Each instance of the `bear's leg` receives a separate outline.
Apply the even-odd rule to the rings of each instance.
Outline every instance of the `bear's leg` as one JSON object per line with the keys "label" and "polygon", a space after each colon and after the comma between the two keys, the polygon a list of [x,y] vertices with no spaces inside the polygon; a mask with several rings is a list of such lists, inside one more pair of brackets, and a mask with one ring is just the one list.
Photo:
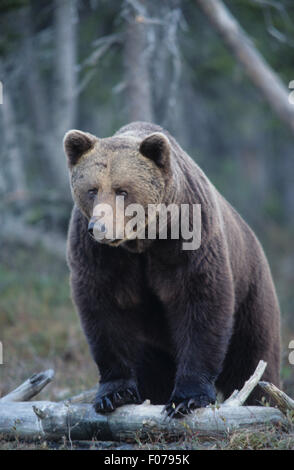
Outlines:
{"label": "bear's leg", "polygon": [[91,353],[98,367],[100,375],[100,383],[97,395],[93,406],[97,412],[109,412],[122,405],[141,402],[138,390],[136,372],[137,363],[140,352],[140,343],[136,339],[139,335],[140,327],[138,320],[140,316],[140,311],[130,310],[126,312],[119,309],[112,296],[98,293],[99,288],[95,287],[95,297],[90,295],[91,291],[86,292],[75,285],[74,293],[75,301],[78,307],[82,325],[89,344]]}
{"label": "bear's leg", "polygon": [[[269,282],[263,289],[261,284],[262,280],[253,284],[247,297],[234,316],[234,327],[232,336],[226,357],[224,362],[223,369],[217,381],[216,386],[224,395],[224,399],[228,398],[235,389],[241,389],[245,383],[254,372],[259,361],[263,360],[267,362],[267,366],[263,375],[262,380],[270,382],[279,387],[280,353],[280,344],[279,307],[277,301],[271,282]],[[259,405],[263,397],[270,402],[269,397],[261,388],[257,386],[250,395],[245,403],[248,405]],[[262,294],[266,291],[266,297]]]}
{"label": "bear's leg", "polygon": [[98,332],[94,335],[96,340],[94,347],[92,348],[92,353],[97,364],[100,374],[100,383],[94,403],[95,410],[100,413],[112,411],[116,408],[125,404],[136,404],[142,402],[138,388],[136,370],[137,362],[139,354],[139,345],[136,343],[135,334],[132,334],[132,327],[128,324],[127,331],[123,332],[124,327],[114,323],[115,327],[119,329],[119,333],[114,331],[108,332],[100,328]]}
{"label": "bear's leg", "polygon": [[[165,408],[168,415],[172,417],[178,417],[195,408],[203,407],[215,402],[216,397],[214,383],[221,370],[232,331],[233,305],[233,297],[229,281],[223,285],[220,281],[218,285],[220,290],[217,296],[217,288],[211,289],[211,294],[206,296],[203,289],[203,296],[188,296],[187,292],[179,293],[174,301],[168,305],[168,319],[177,358],[175,383],[173,391]],[[195,295],[198,292],[195,287]]]}
{"label": "bear's leg", "polygon": [[[101,336],[92,352],[100,373],[100,378],[98,391],[94,403],[94,407],[96,411],[101,413],[113,411],[118,407],[127,404],[137,404],[142,402],[138,388],[137,379],[135,371],[136,367],[136,361],[134,358],[138,356],[138,352],[134,353],[133,359],[128,354],[125,347],[120,348],[118,341],[115,345],[111,342],[103,341]],[[118,352],[121,348],[121,354]],[[135,348],[130,348],[134,351]]]}

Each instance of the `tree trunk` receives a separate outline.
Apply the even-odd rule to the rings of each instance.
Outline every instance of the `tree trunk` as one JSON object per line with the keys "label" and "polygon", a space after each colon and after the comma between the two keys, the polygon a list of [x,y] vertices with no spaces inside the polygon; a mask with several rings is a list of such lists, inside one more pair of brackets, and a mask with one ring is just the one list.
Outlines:
{"label": "tree trunk", "polygon": [[49,101],[45,93],[44,85],[40,77],[39,66],[36,56],[36,40],[33,28],[33,22],[32,17],[33,13],[30,6],[21,9],[19,17],[19,24],[23,31],[22,51],[24,60],[23,61],[25,86],[28,94],[27,102],[28,104],[28,113],[33,129],[34,134],[33,136],[37,145],[37,149],[40,153],[40,157],[46,162],[47,172],[48,175],[48,162],[51,162],[51,156],[53,149],[54,136],[49,132],[52,127],[49,117],[50,113]]}
{"label": "tree trunk", "polygon": [[142,14],[146,14],[145,6],[141,0],[137,2],[141,10],[137,10],[133,5],[128,8],[128,14],[126,20],[127,24],[124,48],[124,57],[126,88],[126,102],[129,120],[134,121],[140,120],[145,121],[152,121],[152,103],[149,70],[147,31],[148,26],[142,20]]}
{"label": "tree trunk", "polygon": [[[23,155],[21,152],[18,142],[18,138],[16,128],[16,122],[13,104],[11,100],[10,93],[6,81],[4,81],[3,104],[0,105],[0,112],[2,115],[2,121],[4,138],[3,153],[5,152],[4,157],[7,164],[7,171],[11,186],[10,185],[9,191],[14,193],[17,201],[21,201],[24,197],[27,189],[24,167]],[[9,190],[6,186],[5,190]]]}
{"label": "tree trunk", "polygon": [[76,0],[54,0],[54,23],[55,45],[55,93],[53,99],[54,106],[53,108],[56,145],[55,154],[52,158],[55,158],[55,165],[57,172],[56,176],[65,187],[68,188],[68,179],[65,160],[62,144],[64,133],[75,126],[77,103],[76,62]]}
{"label": "tree trunk", "polygon": [[[56,188],[62,191],[64,197],[70,200],[70,195],[65,157],[63,153],[62,142],[64,133],[73,126],[74,112],[76,99],[73,93],[75,72],[75,40],[74,33],[70,34],[75,27],[69,12],[70,6],[75,4],[73,0],[61,0],[55,4],[55,49],[54,53],[55,63],[53,68],[56,80],[52,88],[52,95],[46,94],[45,88],[50,82],[44,83],[40,76],[38,62],[36,56],[36,37],[33,29],[32,10],[29,6],[20,11],[20,21],[24,32],[22,49],[24,58],[25,84],[28,94],[27,106],[29,118],[31,118],[33,129],[33,135],[36,146],[35,150],[42,162],[42,169],[49,185],[53,181]],[[67,9],[63,8],[66,3]]]}

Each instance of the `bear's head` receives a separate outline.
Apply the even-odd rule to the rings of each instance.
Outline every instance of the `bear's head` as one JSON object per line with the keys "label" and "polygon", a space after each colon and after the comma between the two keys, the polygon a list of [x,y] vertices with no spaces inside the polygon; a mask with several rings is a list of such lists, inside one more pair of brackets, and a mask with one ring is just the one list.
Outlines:
{"label": "bear's head", "polygon": [[[76,130],[71,130],[64,136],[64,147],[68,162],[72,194],[75,204],[88,220],[90,234],[99,241],[113,246],[117,246],[131,239],[137,238],[140,233],[145,230],[148,223],[148,205],[158,205],[166,202],[167,195],[171,181],[171,147],[168,138],[160,132],[153,133],[143,139],[129,135],[121,135],[100,139],[91,134]],[[142,211],[139,218],[134,222],[134,212],[128,209],[134,208],[134,204],[143,209],[145,215],[142,221]]]}

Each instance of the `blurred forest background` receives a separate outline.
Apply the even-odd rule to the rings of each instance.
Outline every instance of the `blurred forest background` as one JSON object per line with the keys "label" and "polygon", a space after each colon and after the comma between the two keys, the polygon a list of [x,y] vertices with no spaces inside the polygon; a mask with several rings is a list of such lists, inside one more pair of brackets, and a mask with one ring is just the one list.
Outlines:
{"label": "blurred forest background", "polygon": [[[167,128],[196,161],[219,190],[238,210],[259,236],[270,262],[282,310],[283,365],[282,374],[285,390],[294,397],[294,366],[289,364],[289,341],[294,338],[294,256],[293,249],[294,215],[294,133],[279,118],[226,47],[195,0],[0,0],[0,79],[3,84],[3,102],[0,106],[0,337],[3,344],[4,364],[0,366],[0,397],[34,372],[50,367],[56,370],[57,377],[40,397],[60,399],[97,383],[96,370],[71,301],[64,247],[72,203],[62,142],[63,134],[73,127],[104,137],[112,135],[119,127],[133,120],[152,121]],[[226,0],[226,5],[250,37],[254,45],[287,87],[294,78],[294,5],[292,0]]]}

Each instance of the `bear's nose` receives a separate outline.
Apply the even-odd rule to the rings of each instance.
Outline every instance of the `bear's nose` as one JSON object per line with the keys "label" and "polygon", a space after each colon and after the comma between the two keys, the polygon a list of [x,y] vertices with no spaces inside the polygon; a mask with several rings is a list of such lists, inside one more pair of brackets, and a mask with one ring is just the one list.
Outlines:
{"label": "bear's nose", "polygon": [[95,227],[95,231],[101,234],[104,233],[106,233],[106,228],[105,224],[98,221],[97,220],[96,218],[92,218],[89,223],[88,226],[88,233],[92,236],[94,236],[94,225]]}

